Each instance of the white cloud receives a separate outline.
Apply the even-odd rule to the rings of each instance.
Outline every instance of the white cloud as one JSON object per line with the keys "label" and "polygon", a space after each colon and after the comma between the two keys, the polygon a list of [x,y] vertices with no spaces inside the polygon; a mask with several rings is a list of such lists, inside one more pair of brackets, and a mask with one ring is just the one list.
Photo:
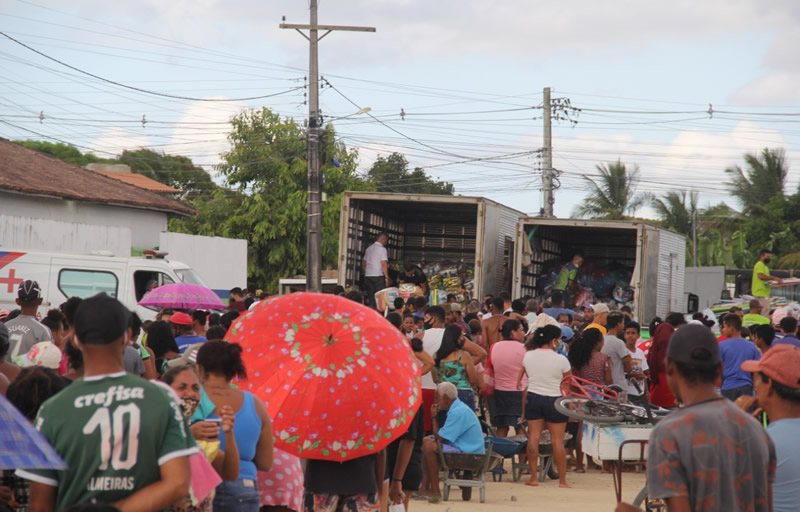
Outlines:
{"label": "white cloud", "polygon": [[210,166],[220,163],[220,154],[229,150],[230,146],[227,137],[231,127],[229,123],[231,118],[247,107],[243,103],[232,102],[196,102],[186,109],[173,130],[169,146],[163,147],[163,151],[174,154],[185,154],[191,156],[195,164],[202,165],[211,172]]}
{"label": "white cloud", "polygon": [[[698,41],[728,34],[792,30],[788,20],[796,16],[796,6],[790,1],[771,2],[768,8],[757,0],[734,2],[727,0],[649,2],[574,0],[568,3],[516,0],[492,3],[484,0],[352,0],[336,3],[322,1],[319,10],[320,23],[375,26],[378,34],[336,32],[324,44],[356,49],[363,55],[387,59],[399,56],[448,56],[499,52],[528,56],[549,56],[558,53],[591,52],[600,48],[651,40]],[[304,47],[306,41],[290,30],[280,30],[277,25],[285,14],[289,23],[308,23],[307,2],[293,0],[240,0],[233,2],[218,0],[141,0],[136,3],[101,3],[104,10],[115,9],[119,13],[147,24],[147,32],[204,46],[223,41],[242,45],[272,41],[288,47]],[[84,8],[101,4],[96,0],[84,0],[77,5]],[[633,44],[629,49],[635,51],[638,46]]]}
{"label": "white cloud", "polygon": [[105,131],[98,137],[91,142],[88,146],[94,150],[99,157],[105,158],[110,156],[108,153],[115,155],[120,155],[124,149],[135,149],[143,147],[147,147],[151,143],[148,137],[129,129],[121,127],[115,127]]}

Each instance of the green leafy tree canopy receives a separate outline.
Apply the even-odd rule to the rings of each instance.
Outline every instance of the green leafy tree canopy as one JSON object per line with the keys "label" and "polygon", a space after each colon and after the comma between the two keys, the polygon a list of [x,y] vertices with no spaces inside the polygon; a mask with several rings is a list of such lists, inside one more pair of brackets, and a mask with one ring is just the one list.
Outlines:
{"label": "green leafy tree canopy", "polygon": [[743,208],[743,213],[748,215],[764,213],[766,204],[774,197],[783,197],[788,173],[788,165],[783,148],[775,149],[764,148],[760,154],[744,154],[746,170],[737,165],[726,169],[726,173],[731,174],[731,180],[726,183],[732,195],[739,201]]}
{"label": "green leafy tree canopy", "polygon": [[669,191],[661,198],[653,198],[651,204],[659,218],[662,225],[666,228],[685,235],[691,235],[692,231],[692,224],[698,212],[698,196],[697,192],[692,192],[688,194],[685,191],[681,192]]}
{"label": "green leafy tree canopy", "polygon": [[589,194],[582,203],[576,206],[574,213],[577,217],[587,217],[614,220],[621,220],[634,215],[636,211],[648,201],[650,197],[647,193],[636,193],[639,177],[639,169],[637,165],[630,171],[625,164],[619,161],[607,165],[601,164],[596,167],[600,174],[596,179],[584,176],[586,189]]}
{"label": "green leafy tree canopy", "polygon": [[47,141],[29,140],[15,140],[14,142],[25,147],[48,155],[71,164],[83,167],[92,163],[119,163],[114,159],[105,159],[98,157],[92,153],[83,153],[76,147],[72,145],[63,143],[56,143]]}
{"label": "green leafy tree canopy", "polygon": [[413,193],[447,195],[454,195],[454,186],[450,183],[442,181],[437,181],[428,176],[421,167],[409,172],[409,165],[405,155],[395,152],[386,157],[379,156],[370,168],[367,174],[367,178],[374,186],[377,192]]}
{"label": "green leafy tree canopy", "polygon": [[[242,112],[231,120],[232,128],[228,138],[232,146],[222,157],[222,162],[217,169],[225,179],[228,186],[236,191],[234,195],[217,192],[211,201],[199,201],[194,204],[200,211],[192,219],[172,219],[169,229],[192,233],[245,238],[249,241],[248,278],[271,292],[276,291],[279,278],[305,273],[307,204],[306,181],[307,171],[305,130],[292,119],[283,119],[277,114],[265,108]],[[322,207],[322,246],[323,266],[337,264],[340,203],[344,192],[350,190],[371,190],[371,185],[357,176],[357,153],[336,142],[334,128],[328,124],[322,134],[322,158],[323,192],[328,196]]]}

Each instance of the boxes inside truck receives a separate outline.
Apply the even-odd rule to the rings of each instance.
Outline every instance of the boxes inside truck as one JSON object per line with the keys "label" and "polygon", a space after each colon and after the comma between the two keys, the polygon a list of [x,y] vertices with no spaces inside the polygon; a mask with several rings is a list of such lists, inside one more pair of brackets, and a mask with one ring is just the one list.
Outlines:
{"label": "boxes inside truck", "polygon": [[584,263],[578,272],[578,281],[583,288],[592,294],[581,294],[577,304],[603,302],[634,306],[634,294],[630,281],[636,265],[637,251],[637,229],[632,229],[524,224],[524,232],[530,245],[531,265],[521,268],[521,291],[523,296],[528,295],[539,298],[549,296],[556,278],[562,266],[571,260],[576,252],[584,254]]}
{"label": "boxes inside truck", "polygon": [[419,266],[427,276],[431,288],[460,295],[464,299],[511,290],[517,225],[523,213],[482,197],[411,194],[351,191],[345,193],[341,208],[339,258],[339,283],[346,288],[361,285],[362,279],[361,261],[368,246],[374,242],[378,234],[385,231],[390,237],[387,247],[389,263],[407,262]]}
{"label": "boxes inside truck", "polygon": [[401,272],[404,263],[409,263],[419,266],[428,278],[429,287],[449,293],[462,294],[472,289],[476,247],[478,207],[476,203],[462,204],[411,203],[406,201],[396,201],[361,199],[351,199],[350,204],[350,214],[347,225],[348,233],[345,278],[348,285],[358,285],[362,279],[361,262],[366,248],[373,243],[379,233],[385,232],[390,236],[387,248],[392,272]]}

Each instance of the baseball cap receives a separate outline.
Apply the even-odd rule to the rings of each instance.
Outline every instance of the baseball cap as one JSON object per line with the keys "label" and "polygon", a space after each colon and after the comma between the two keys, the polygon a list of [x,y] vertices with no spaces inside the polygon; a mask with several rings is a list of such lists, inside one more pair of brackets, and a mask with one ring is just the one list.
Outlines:
{"label": "baseball cap", "polygon": [[35,343],[27,353],[16,357],[14,361],[19,366],[25,368],[25,367],[40,366],[56,370],[59,368],[62,358],[62,354],[56,345],[49,341]]}
{"label": "baseball cap", "polygon": [[793,388],[800,388],[800,348],[793,345],[785,344],[780,344],[774,346],[765,352],[761,360],[752,360],[744,361],[741,365],[741,370],[748,372],[762,372],[771,379],[783,385]]}
{"label": "baseball cap", "polygon": [[458,303],[453,303],[449,305],[450,307],[450,311],[453,312],[461,312],[462,310],[462,308],[460,304]]}
{"label": "baseball cap", "polygon": [[561,338],[564,341],[570,340],[574,337],[574,333],[573,329],[567,326],[561,326],[562,335]]}
{"label": "baseball cap", "polygon": [[[709,328],[703,325],[692,324],[688,324],[677,329],[670,338],[666,356],[676,362],[691,365],[715,365],[720,362],[719,345],[716,338]],[[709,354],[709,358],[697,357],[696,349],[705,349]]]}
{"label": "baseball cap", "polygon": [[594,310],[594,306],[592,304],[588,303],[582,306],[582,309],[587,310],[592,309],[590,310]]}
{"label": "baseball cap", "polygon": [[593,311],[595,314],[608,313],[610,312],[609,307],[604,303],[600,303],[593,306],[592,305]]}
{"label": "baseball cap", "polygon": [[185,325],[190,326],[193,324],[193,320],[191,316],[186,313],[182,312],[176,312],[170,317],[170,322],[179,325]]}
{"label": "baseball cap", "polygon": [[104,293],[100,293],[82,301],[75,313],[74,324],[76,336],[81,343],[88,344],[108,344],[120,338],[127,329],[130,313],[122,303]]}
{"label": "baseball cap", "polygon": [[18,297],[20,301],[26,302],[30,302],[38,300],[41,296],[41,290],[39,286],[38,282],[31,280],[25,280],[19,285],[18,292]]}

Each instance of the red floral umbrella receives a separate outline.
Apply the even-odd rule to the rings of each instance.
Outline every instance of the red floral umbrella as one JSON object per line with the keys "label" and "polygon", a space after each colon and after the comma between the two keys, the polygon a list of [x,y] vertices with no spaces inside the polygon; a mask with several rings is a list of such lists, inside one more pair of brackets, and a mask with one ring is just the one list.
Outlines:
{"label": "red floral umbrella", "polygon": [[258,304],[233,324],[227,340],[243,345],[249,379],[239,387],[250,391],[263,400],[272,419],[276,447],[305,458],[344,461],[377,452],[406,432],[421,402],[419,366],[406,338],[386,320],[373,310],[344,298],[328,294],[296,293]]}

